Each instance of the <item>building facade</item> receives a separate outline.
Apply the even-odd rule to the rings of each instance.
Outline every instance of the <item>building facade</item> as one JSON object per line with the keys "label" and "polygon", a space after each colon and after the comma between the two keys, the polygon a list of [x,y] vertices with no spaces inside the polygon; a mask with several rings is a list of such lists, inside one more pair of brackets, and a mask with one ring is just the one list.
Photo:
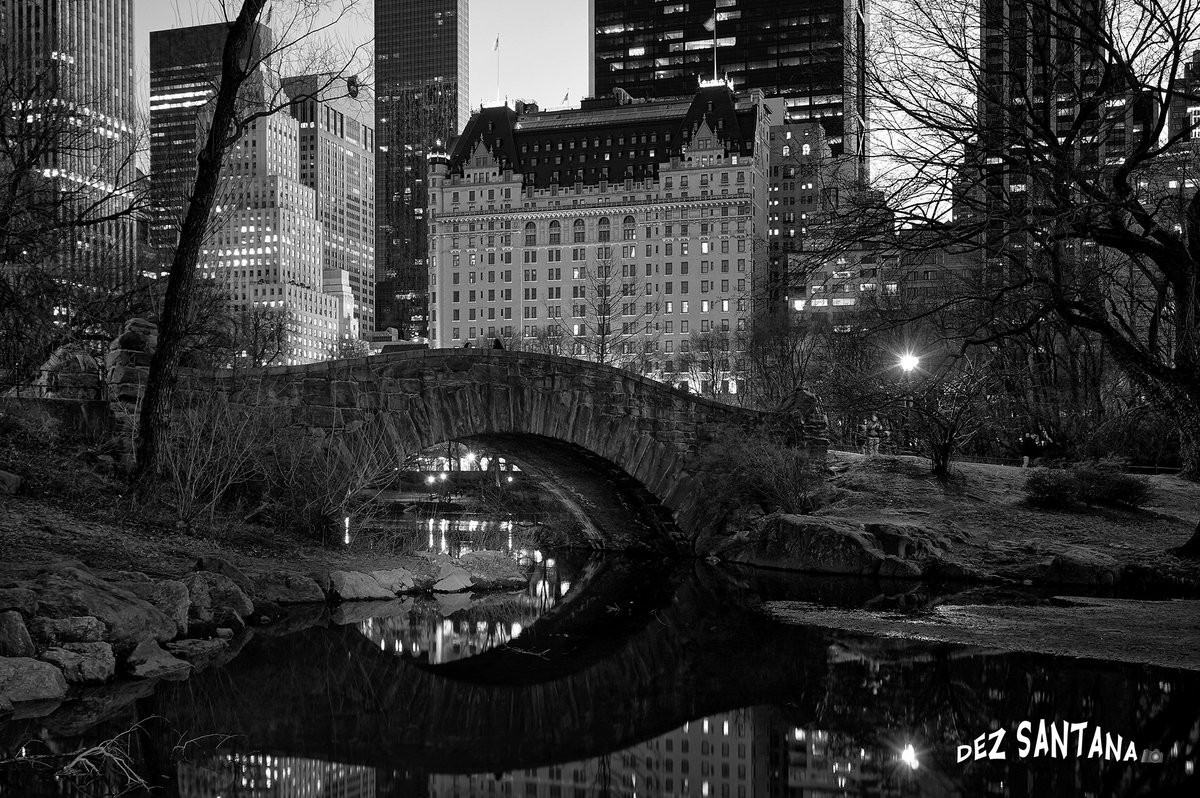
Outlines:
{"label": "building facade", "polygon": [[788,121],[818,121],[824,126],[832,153],[857,155],[865,177],[867,117],[864,52],[868,21],[867,0],[719,0],[715,2],[665,3],[648,0],[590,0],[591,31],[590,86],[593,95],[606,95],[619,88],[636,97],[691,95],[695,90],[698,76],[728,77],[739,93],[759,89],[768,97],[784,97]]}
{"label": "building facade", "polygon": [[345,90],[340,81],[330,90],[323,88],[324,79],[319,75],[285,80],[285,89],[295,100],[290,107],[292,115],[299,123],[299,172],[301,182],[316,192],[317,213],[323,232],[322,261],[329,293],[340,293],[331,290],[333,285],[347,284],[353,300],[354,337],[374,329],[375,307],[375,141],[370,100],[359,95],[357,87]]}
{"label": "building facade", "polygon": [[419,337],[427,331],[428,284],[426,204],[429,150],[440,143],[444,145],[466,122],[468,114],[468,0],[375,0],[375,40],[377,163],[379,176],[376,185],[376,328],[396,327],[403,338]]}
{"label": "building facade", "polygon": [[[75,282],[109,289],[129,282],[135,277],[136,221],[128,212],[133,204],[137,178],[135,161],[137,104],[134,76],[134,0],[116,0],[106,3],[83,3],[66,0],[0,0],[0,44],[3,48],[4,102],[11,107],[25,105],[36,129],[25,129],[29,134],[54,140],[45,155],[37,160],[44,183],[36,189],[55,193],[57,200],[44,204],[77,224],[67,226],[46,255],[64,265]],[[95,221],[115,214],[117,218]]]}
{"label": "building facade", "polygon": [[[766,227],[768,113],[759,93],[739,101],[727,84],[714,82],[687,98],[643,102],[613,98],[585,101],[581,109],[541,113],[531,106],[485,108],[475,114],[446,157],[435,158],[430,183],[430,325],[432,346],[488,345],[498,338],[517,346],[620,365],[672,382],[713,389],[729,371],[727,361],[696,367],[695,348],[702,342],[731,341],[750,316],[755,276],[765,268],[757,241]],[[737,355],[722,349],[721,362]]]}
{"label": "building facade", "polygon": [[[207,131],[203,124],[220,84],[222,52],[229,27],[222,23],[150,32],[150,165],[153,189],[153,202],[149,223],[149,243],[160,259],[168,263],[178,243],[179,231],[196,175],[196,157]],[[273,45],[270,29],[260,25],[250,38],[245,57],[248,63],[259,62]],[[269,89],[259,72],[242,87],[241,98],[244,103],[261,105],[266,102]]]}
{"label": "building facade", "polygon": [[[199,274],[227,297],[244,358],[255,365],[303,363],[326,359],[341,339],[355,335],[354,296],[347,276],[325,270],[325,232],[316,190],[301,181],[301,123],[284,109],[250,122],[242,136],[227,152],[209,231],[197,266]],[[220,24],[151,33],[151,163],[164,171],[154,174],[158,209],[151,232],[153,242],[168,254],[177,245],[179,225],[195,175],[195,156],[210,124],[211,105],[219,79],[221,50],[227,28]],[[262,69],[248,80],[239,99],[244,108],[258,110],[281,99],[280,86]],[[270,50],[273,34],[261,25],[247,47],[246,58],[258,61]]]}

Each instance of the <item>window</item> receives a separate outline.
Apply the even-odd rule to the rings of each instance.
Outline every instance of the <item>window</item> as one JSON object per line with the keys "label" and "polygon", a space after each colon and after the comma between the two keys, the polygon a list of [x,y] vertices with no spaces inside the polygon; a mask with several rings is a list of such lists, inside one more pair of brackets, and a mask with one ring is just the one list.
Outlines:
{"label": "window", "polygon": [[635,221],[633,216],[626,216],[623,221],[622,228],[622,240],[629,241],[636,239],[635,228]]}
{"label": "window", "polygon": [[573,222],[573,243],[583,243],[585,240],[585,224],[582,219],[578,219]]}
{"label": "window", "polygon": [[525,234],[525,246],[536,246],[536,228],[534,222],[528,222],[525,226],[524,230]]}
{"label": "window", "polygon": [[598,221],[598,241],[602,242],[606,242],[610,241],[611,232],[610,229],[610,219],[603,217]]}
{"label": "window", "polygon": [[553,245],[557,245],[561,244],[561,224],[556,220],[550,222],[549,229],[549,244]]}

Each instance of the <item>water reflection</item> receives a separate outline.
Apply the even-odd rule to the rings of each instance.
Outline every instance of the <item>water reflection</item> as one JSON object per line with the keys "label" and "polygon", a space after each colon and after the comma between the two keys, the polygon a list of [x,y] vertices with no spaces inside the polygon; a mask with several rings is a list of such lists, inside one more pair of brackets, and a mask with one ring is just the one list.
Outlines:
{"label": "water reflection", "polygon": [[530,563],[529,581],[525,590],[475,597],[459,594],[412,600],[396,605],[388,616],[366,618],[357,624],[358,631],[382,651],[432,664],[440,664],[478,655],[495,647],[506,645],[568,596],[574,580],[583,575],[574,565],[542,554],[540,550],[518,552],[518,556]]}
{"label": "water reflection", "polygon": [[[71,751],[139,721],[144,725],[130,756],[160,794],[202,798],[321,796],[529,796],[533,798],[680,796],[691,798],[812,798],[816,796],[1195,796],[1200,725],[1200,675],[1187,671],[891,639],[779,623],[758,608],[763,598],[789,598],[786,578],[748,572],[605,561],[578,571],[573,587],[521,634],[472,657],[397,656],[357,626],[317,626],[281,637],[256,636],[231,664],[158,689],[95,725],[81,709],[43,721],[14,722],[0,731],[0,751],[33,736]],[[1025,719],[1086,721],[1165,754],[1162,765],[1069,757],[1009,758],[959,763],[955,747]],[[63,785],[0,769],[0,793],[35,797],[68,794]]]}

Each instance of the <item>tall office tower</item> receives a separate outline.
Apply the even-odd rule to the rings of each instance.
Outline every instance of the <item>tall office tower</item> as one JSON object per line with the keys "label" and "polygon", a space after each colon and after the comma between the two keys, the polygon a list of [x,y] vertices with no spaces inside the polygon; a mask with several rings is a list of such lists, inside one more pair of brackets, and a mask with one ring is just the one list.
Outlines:
{"label": "tall office tower", "polygon": [[[57,193],[58,201],[45,203],[59,214],[85,222],[68,230],[55,245],[54,259],[70,269],[71,279],[98,287],[124,283],[133,277],[136,251],[136,219],[118,216],[130,207],[136,170],[133,0],[89,3],[66,0],[0,0],[0,64],[3,74],[6,105],[27,104],[41,124],[37,134],[53,137],[50,151],[38,163],[47,190]],[[115,214],[119,218],[94,224],[86,222]]]}
{"label": "tall office tower", "polygon": [[[228,30],[226,23],[155,31],[150,33],[150,165],[153,178],[153,200],[149,236],[150,245],[168,262],[178,242],[179,229],[195,179],[196,157],[206,132],[204,111],[212,102],[220,83],[222,53]],[[246,58],[258,61],[271,47],[272,37],[269,28],[260,26],[249,42]],[[243,88],[242,97],[247,104],[265,102],[267,87],[258,72]]]}
{"label": "tall office tower", "polygon": [[375,0],[375,36],[377,162],[376,207],[378,229],[376,248],[376,328],[397,327],[405,338],[424,335],[427,327],[428,284],[427,271],[427,152],[440,141],[444,144],[462,128],[468,118],[468,0]]}
{"label": "tall office tower", "polygon": [[607,95],[619,87],[637,98],[692,95],[700,78],[713,78],[714,37],[718,78],[728,76],[738,92],[762,89],[766,97],[785,97],[788,122],[821,121],[834,155],[851,154],[859,158],[861,174],[865,176],[867,121],[864,50],[867,30],[867,0],[722,0],[666,4],[649,0],[589,0],[592,30],[589,85],[594,96]]}
{"label": "tall office tower", "polygon": [[[275,363],[302,363],[325,359],[338,340],[352,334],[353,304],[341,279],[326,280],[323,268],[323,230],[318,218],[316,191],[300,182],[300,124],[285,109],[249,123],[242,137],[227,151],[215,206],[197,268],[202,277],[213,281],[226,293],[232,310],[244,318],[252,331],[277,324],[284,328],[282,339],[267,352],[254,352],[249,357]],[[155,183],[161,204],[155,234],[162,245],[173,249],[195,171],[195,155],[209,126],[225,26],[211,25],[152,33],[151,65],[152,85],[152,166],[164,170]],[[277,83],[262,69],[245,86],[239,101],[246,110],[260,110],[272,99],[279,100]],[[270,49],[273,37],[269,29],[261,25],[247,48],[247,58],[258,58]]]}
{"label": "tall office tower", "polygon": [[361,95],[353,78],[348,87],[342,80],[323,90],[328,76],[305,76],[284,81],[285,90],[298,99],[291,106],[292,116],[299,121],[300,138],[299,149],[301,182],[316,191],[317,213],[324,235],[322,258],[328,294],[334,285],[348,284],[352,298],[356,335],[374,330],[375,298],[375,138],[372,101]]}
{"label": "tall office tower", "polygon": [[736,391],[729,382],[731,355],[727,352],[702,374],[691,367],[695,333],[707,344],[729,340],[748,323],[755,282],[765,264],[754,246],[766,229],[768,117],[759,91],[740,101],[724,83],[702,87],[690,97],[638,102],[625,96],[586,100],[578,110],[539,112],[535,106],[485,107],[475,114],[446,157],[435,158],[430,187],[431,344],[441,347],[489,344],[494,337],[511,339],[514,345],[625,366],[711,394]]}

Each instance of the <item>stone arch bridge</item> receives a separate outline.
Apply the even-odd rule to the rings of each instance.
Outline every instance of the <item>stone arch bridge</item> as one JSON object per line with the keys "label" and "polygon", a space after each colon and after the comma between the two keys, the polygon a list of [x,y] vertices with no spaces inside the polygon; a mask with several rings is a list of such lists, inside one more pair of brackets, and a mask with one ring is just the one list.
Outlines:
{"label": "stone arch bridge", "polygon": [[[718,447],[723,435],[753,432],[786,437],[823,460],[827,443],[815,398],[805,393],[785,412],[769,414],[717,403],[613,367],[551,355],[501,350],[433,349],[295,366],[233,371],[183,371],[178,389],[181,401],[223,393],[236,405],[276,408],[269,416],[284,423],[314,431],[354,430],[369,425],[387,437],[401,457],[450,440],[483,442],[502,452],[562,500],[583,524],[590,545],[600,548],[669,550],[704,554],[718,538],[729,509],[720,489],[723,475]],[[116,403],[137,401],[145,373],[146,353],[121,349],[131,344],[128,334],[117,341],[109,358],[109,397]]]}

